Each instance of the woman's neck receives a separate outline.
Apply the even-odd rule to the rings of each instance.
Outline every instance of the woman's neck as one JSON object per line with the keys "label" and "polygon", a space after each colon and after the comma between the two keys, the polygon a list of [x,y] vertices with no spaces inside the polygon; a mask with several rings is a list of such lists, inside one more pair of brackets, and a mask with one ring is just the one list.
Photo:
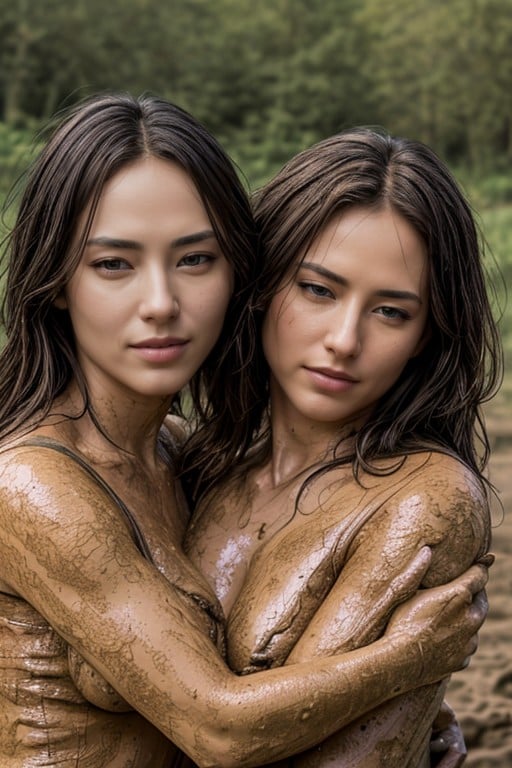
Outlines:
{"label": "woman's neck", "polygon": [[354,429],[352,425],[337,425],[308,422],[297,419],[290,419],[279,409],[274,408],[271,412],[271,455],[268,467],[272,483],[275,487],[297,477],[303,472],[314,466],[318,466],[332,459],[336,448],[344,444],[348,450],[354,434]]}
{"label": "woman's neck", "polygon": [[49,418],[45,420],[45,425],[88,455],[97,455],[99,459],[115,461],[115,456],[130,454],[149,468],[157,462],[157,440],[160,429],[171,403],[171,399],[161,400],[145,398],[138,402],[125,397],[91,396],[88,408],[84,412],[83,399],[76,382],[73,382],[66,390],[64,394],[55,401]]}

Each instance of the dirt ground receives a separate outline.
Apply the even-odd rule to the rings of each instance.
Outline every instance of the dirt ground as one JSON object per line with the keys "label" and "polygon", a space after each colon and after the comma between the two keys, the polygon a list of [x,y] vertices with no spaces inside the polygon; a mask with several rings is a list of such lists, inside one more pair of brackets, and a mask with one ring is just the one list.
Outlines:
{"label": "dirt ground", "polygon": [[491,460],[490,473],[492,481],[499,491],[503,510],[496,503],[493,513],[493,537],[492,550],[497,558],[491,569],[488,591],[490,607],[488,618],[481,631],[478,650],[469,667],[453,677],[448,690],[447,700],[455,709],[462,726],[468,750],[465,768],[512,768],[512,414],[496,412],[488,422],[495,446]]}

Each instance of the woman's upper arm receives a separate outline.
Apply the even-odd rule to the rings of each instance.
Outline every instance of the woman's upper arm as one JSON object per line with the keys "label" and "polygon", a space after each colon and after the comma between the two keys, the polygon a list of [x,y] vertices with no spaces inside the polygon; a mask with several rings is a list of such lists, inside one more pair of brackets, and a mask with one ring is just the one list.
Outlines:
{"label": "woman's upper arm", "polygon": [[[244,766],[259,765],[308,748],[390,695],[388,662],[396,664],[403,656],[396,642],[380,645],[370,660],[358,652],[350,660],[326,659],[301,667],[270,670],[261,675],[238,678],[231,674],[202,630],[197,626],[190,608],[163,576],[140,555],[120,514],[109,498],[69,459],[62,457],[56,466],[55,457],[25,447],[0,463],[0,577],[38,610],[51,624],[128,702],[201,765]],[[400,678],[405,689],[416,665],[403,659]]]}
{"label": "woman's upper arm", "polygon": [[[412,594],[418,586],[435,586],[449,581],[465,571],[488,547],[489,526],[487,501],[480,486],[459,463],[448,457],[435,455],[421,474],[415,475],[372,516],[356,537],[338,578],[290,654],[287,663],[296,663],[318,655],[337,653],[368,644],[381,635],[394,608]],[[432,550],[432,558],[426,573],[421,570],[420,552],[425,545]]]}
{"label": "woman's upper arm", "polygon": [[[1,539],[3,576],[6,581],[41,613],[61,635],[99,669],[105,666],[117,689],[125,689],[130,698],[142,693],[142,669],[149,685],[160,684],[163,679],[163,669],[158,673],[158,665],[165,662],[154,649],[165,648],[167,638],[178,633],[180,627],[194,624],[194,613],[186,610],[178,594],[155,568],[142,557],[117,506],[73,461],[59,456],[58,467],[52,454],[18,449],[16,461],[3,464],[0,514],[3,530]],[[178,653],[186,651],[186,645],[177,644],[172,665],[178,667]],[[132,676],[126,666],[129,661],[139,671]],[[172,693],[178,703],[181,697],[177,688]],[[210,641],[204,638],[205,654]],[[138,691],[129,690],[135,684]]]}

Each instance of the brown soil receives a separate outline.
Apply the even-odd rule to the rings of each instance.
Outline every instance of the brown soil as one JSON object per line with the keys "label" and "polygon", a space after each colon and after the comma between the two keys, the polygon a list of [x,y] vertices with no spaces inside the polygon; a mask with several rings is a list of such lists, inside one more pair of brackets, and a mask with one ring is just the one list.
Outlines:
{"label": "brown soil", "polygon": [[464,732],[468,753],[464,768],[512,768],[512,415],[502,412],[494,414],[492,421],[488,418],[488,425],[494,438],[494,448],[490,466],[490,478],[498,490],[503,510],[496,502],[493,512],[493,537],[492,550],[497,558],[491,569],[488,590],[490,608],[488,618],[481,631],[478,650],[469,667],[453,677],[448,690],[447,700],[456,711]]}

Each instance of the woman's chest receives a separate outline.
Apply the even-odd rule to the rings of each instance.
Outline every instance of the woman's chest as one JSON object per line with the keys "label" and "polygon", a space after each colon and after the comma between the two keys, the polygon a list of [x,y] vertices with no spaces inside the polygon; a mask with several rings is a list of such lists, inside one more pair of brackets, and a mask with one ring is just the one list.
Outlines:
{"label": "woman's chest", "polygon": [[337,477],[303,488],[301,479],[285,488],[255,491],[248,483],[219,494],[195,515],[186,536],[186,550],[193,563],[204,573],[220,601],[228,618],[239,602],[245,600],[249,584],[262,584],[261,599],[272,601],[275,595],[284,601],[289,594],[312,589],[316,573],[321,584],[327,586],[326,574],[338,570],[351,540],[372,504],[371,500],[347,473],[337,473]]}
{"label": "woman's chest", "polygon": [[119,477],[112,473],[106,478],[114,487],[116,492],[123,500],[119,507],[119,513],[125,517],[125,521],[131,529],[135,540],[140,542],[142,553],[191,606],[197,622],[201,630],[209,634],[216,640],[223,620],[222,612],[213,592],[205,577],[191,562],[184,552],[183,541],[188,516],[188,511],[182,491],[172,476],[163,478],[161,482],[147,482],[144,477],[134,477],[129,481],[123,476]]}

